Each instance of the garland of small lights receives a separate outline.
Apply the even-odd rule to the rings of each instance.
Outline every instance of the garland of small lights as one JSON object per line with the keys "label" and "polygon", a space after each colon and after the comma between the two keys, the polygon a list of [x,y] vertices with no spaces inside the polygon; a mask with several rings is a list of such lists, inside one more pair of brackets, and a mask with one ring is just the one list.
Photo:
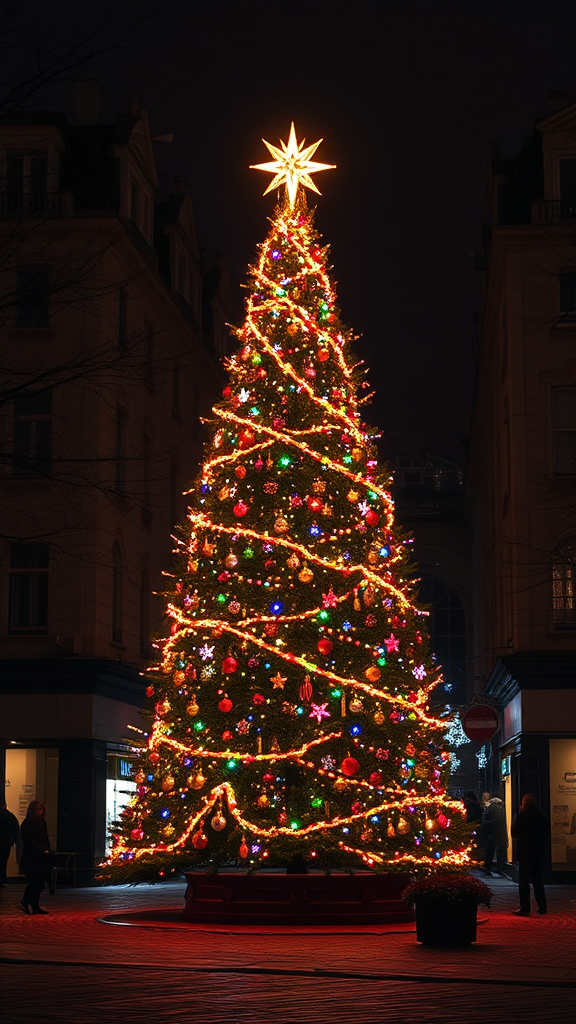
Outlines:
{"label": "garland of small lights", "polygon": [[310,175],[330,167],[312,160],[318,144],[298,143],[293,125],[288,143],[269,147],[274,160],[256,167],[276,174],[269,189],[285,183],[286,192],[252,270],[244,323],[237,333],[239,348],[228,362],[230,382],[213,411],[203,466],[192,489],[187,521],[175,538],[175,571],[165,573],[168,634],[157,642],[160,658],[148,673],[149,729],[133,772],[137,792],[123,812],[102,877],[119,882],[152,879],[194,865],[215,867],[235,860],[250,866],[281,865],[298,853],[324,868],[368,866],[374,870],[465,866],[468,862],[469,838],[462,804],[446,796],[448,754],[442,737],[447,723],[429,710],[428,695],[441,679],[421,629],[428,613],[413,600],[408,545],[395,524],[389,472],[378,468],[374,431],[361,421],[361,407],[370,399],[362,365],[347,358],[352,335],[339,321],[334,287],[305,202],[303,187],[318,191]]}

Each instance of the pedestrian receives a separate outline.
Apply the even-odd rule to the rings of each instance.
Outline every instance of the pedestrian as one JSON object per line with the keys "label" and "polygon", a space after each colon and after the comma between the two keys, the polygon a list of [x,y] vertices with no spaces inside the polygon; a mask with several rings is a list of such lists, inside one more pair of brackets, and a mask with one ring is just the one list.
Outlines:
{"label": "pedestrian", "polygon": [[504,806],[502,801],[497,795],[492,796],[483,816],[483,822],[486,828],[485,856],[484,873],[491,877],[494,855],[496,855],[497,874],[503,874],[505,854],[508,844]]}
{"label": "pedestrian", "polygon": [[23,849],[20,865],[20,871],[24,874],[27,883],[21,903],[24,913],[35,915],[49,913],[38,905],[40,896],[50,875],[52,866],[52,857],[46,823],[44,805],[39,801],[34,800],[28,806],[26,815],[21,827],[21,834]]}
{"label": "pedestrian", "polygon": [[530,793],[523,795],[519,813],[512,825],[511,833],[517,844],[516,853],[518,864],[518,873],[520,908],[513,912],[520,917],[530,915],[530,879],[532,883],[539,913],[544,915],[547,911],[546,897],[542,877],[542,866],[549,830],[549,820],[538,810],[535,797]]}
{"label": "pedestrian", "polygon": [[0,801],[0,887],[6,886],[6,873],[7,863],[12,845],[18,842],[20,835],[20,830],[17,819],[8,809],[5,801]]}
{"label": "pedestrian", "polygon": [[466,813],[466,822],[469,824],[480,823],[482,816],[482,807],[476,793],[472,789],[464,792],[462,800]]}

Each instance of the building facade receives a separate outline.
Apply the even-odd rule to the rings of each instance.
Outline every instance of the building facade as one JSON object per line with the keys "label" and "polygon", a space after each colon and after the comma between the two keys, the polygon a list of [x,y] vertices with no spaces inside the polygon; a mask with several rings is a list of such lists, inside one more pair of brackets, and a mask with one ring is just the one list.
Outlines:
{"label": "building facade", "polygon": [[[551,821],[550,869],[558,880],[576,867],[576,419],[576,104],[555,95],[553,112],[539,121],[517,160],[502,160],[495,146],[489,154],[488,193],[492,221],[487,230],[485,291],[467,485],[473,519],[474,651],[475,689],[495,704],[501,714],[501,732],[493,741],[492,785],[503,784],[508,824],[516,813],[523,792],[532,792]],[[507,860],[515,861],[510,840]]]}
{"label": "building facade", "polygon": [[162,573],[170,568],[173,528],[185,513],[185,491],[201,456],[201,422],[224,384],[220,361],[229,346],[223,311],[231,312],[225,266],[208,276],[201,264],[191,202],[181,178],[169,198],[158,201],[158,176],[147,115],[134,96],[114,125],[101,124],[96,83],[78,83],[73,124],[56,112],[14,115],[0,125],[0,254],[0,330],[3,336],[1,400],[2,503],[0,553],[0,741],[5,759],[6,797],[9,808],[21,818],[31,798],[44,801],[53,848],[76,856],[77,869],[88,878],[106,850],[108,827],[129,795],[131,746],[145,728],[138,712],[144,702],[143,673],[153,653],[152,636],[161,629]]}

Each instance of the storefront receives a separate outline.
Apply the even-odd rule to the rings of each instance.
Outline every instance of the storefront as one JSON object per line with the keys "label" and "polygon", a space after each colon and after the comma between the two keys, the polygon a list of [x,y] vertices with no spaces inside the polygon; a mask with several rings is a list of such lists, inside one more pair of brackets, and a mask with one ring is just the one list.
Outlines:
{"label": "storefront", "polygon": [[550,845],[546,855],[545,868],[547,882],[576,882],[576,652],[528,652],[499,659],[482,694],[500,708],[501,725],[499,734],[493,740],[494,751],[498,750],[499,781],[505,806],[508,837],[507,862],[512,868],[516,857],[510,831],[524,793],[533,793],[540,809],[550,820]]}

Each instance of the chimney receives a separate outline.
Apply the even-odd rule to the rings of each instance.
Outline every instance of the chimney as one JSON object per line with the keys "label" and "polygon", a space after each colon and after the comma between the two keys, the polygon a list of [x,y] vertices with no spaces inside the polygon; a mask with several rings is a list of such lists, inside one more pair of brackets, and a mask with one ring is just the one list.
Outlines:
{"label": "chimney", "polygon": [[78,80],[73,83],[73,100],[72,123],[76,125],[97,125],[102,123],[102,119],[104,104],[104,96],[100,84],[97,80]]}

